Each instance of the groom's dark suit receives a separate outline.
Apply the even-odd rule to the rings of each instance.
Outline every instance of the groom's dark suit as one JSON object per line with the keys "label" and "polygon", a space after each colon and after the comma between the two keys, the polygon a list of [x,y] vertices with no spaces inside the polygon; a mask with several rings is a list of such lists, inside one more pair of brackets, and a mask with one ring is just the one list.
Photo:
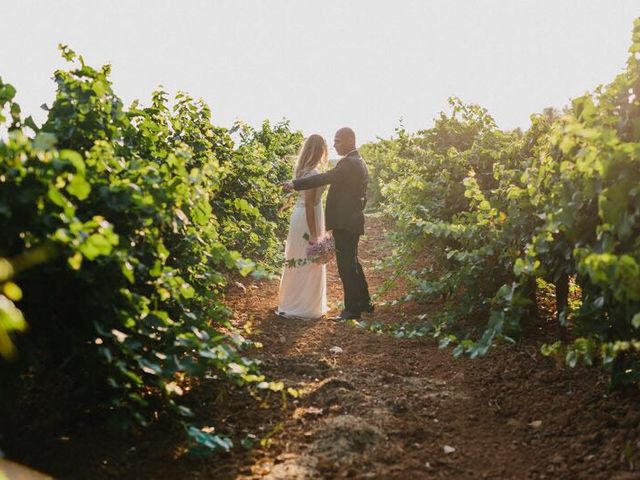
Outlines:
{"label": "groom's dark suit", "polygon": [[366,280],[361,266],[357,258],[359,237],[364,234],[364,215],[363,210],[366,203],[366,195],[368,180],[368,170],[366,164],[358,152],[354,150],[341,159],[334,168],[324,173],[294,180],[293,185],[295,190],[305,190],[329,184],[330,186],[326,199],[325,216],[326,229],[333,231],[336,247],[336,258],[340,277],[343,284],[345,310],[350,313],[359,315],[363,311],[368,311],[372,308]]}

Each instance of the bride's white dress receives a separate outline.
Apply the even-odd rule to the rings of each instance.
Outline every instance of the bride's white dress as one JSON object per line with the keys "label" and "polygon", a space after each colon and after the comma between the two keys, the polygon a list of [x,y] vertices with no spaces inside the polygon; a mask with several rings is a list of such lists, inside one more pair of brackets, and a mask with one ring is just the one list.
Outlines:
{"label": "bride's white dress", "polygon": [[[277,311],[281,315],[294,318],[314,319],[322,317],[328,312],[326,285],[326,265],[310,263],[302,266],[292,267],[284,267],[280,281],[278,307]],[[285,260],[306,258],[306,249],[309,244],[303,237],[305,234],[309,235],[304,202],[304,192],[299,192],[297,200],[291,216],[285,250]],[[315,206],[316,231],[321,235],[325,232],[324,212],[322,207],[321,194]],[[315,169],[304,176],[318,173]]]}

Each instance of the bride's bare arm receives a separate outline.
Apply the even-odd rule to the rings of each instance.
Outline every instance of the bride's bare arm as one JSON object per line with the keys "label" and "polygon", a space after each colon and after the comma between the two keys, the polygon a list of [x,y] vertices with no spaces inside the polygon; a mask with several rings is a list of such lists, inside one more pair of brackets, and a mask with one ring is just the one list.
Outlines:
{"label": "bride's bare arm", "polygon": [[316,241],[318,237],[319,233],[317,230],[316,225],[315,206],[319,197],[321,189],[317,188],[305,190],[304,194],[305,210],[307,223],[310,235],[310,241]]}

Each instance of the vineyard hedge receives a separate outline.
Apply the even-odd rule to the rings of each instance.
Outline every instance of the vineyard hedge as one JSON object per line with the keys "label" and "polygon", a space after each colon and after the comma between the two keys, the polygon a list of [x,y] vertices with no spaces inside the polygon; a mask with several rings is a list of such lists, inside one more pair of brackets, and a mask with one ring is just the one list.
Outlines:
{"label": "vineyard hedge", "polygon": [[532,125],[527,131],[501,131],[486,110],[451,99],[452,114],[441,114],[432,128],[411,134],[400,128],[394,138],[367,145],[361,151],[371,164],[373,196],[396,223],[395,266],[401,271],[417,257],[429,257],[424,268],[407,272],[413,287],[407,298],[422,301],[445,300],[447,308],[415,330],[437,337],[442,345],[455,345],[455,354],[484,355],[496,338],[512,341],[537,322],[540,298],[554,298],[558,340],[543,346],[543,353],[563,355],[570,367],[582,362],[590,366],[596,359],[612,372],[615,383],[633,383],[639,380],[640,318],[640,19],[635,21],[627,68],[610,83],[574,100],[561,111],[550,109],[531,117]]}
{"label": "vineyard hedge", "polygon": [[212,125],[209,106],[180,92],[170,103],[164,90],[153,91],[151,104],[145,108],[136,101],[127,109],[112,89],[109,65],[96,70],[67,47],[60,47],[71,68],[55,72],[56,96],[43,126],[22,115],[12,85],[0,81],[0,129],[5,129],[0,142],[0,349],[1,415],[8,415],[26,391],[46,372],[64,373],[76,395],[107,405],[111,416],[126,426],[133,422],[144,425],[159,414],[168,413],[181,421],[194,442],[210,449],[231,447],[229,438],[198,428],[197,420],[181,400],[184,380],[214,373],[240,385],[253,385],[254,389],[283,390],[281,382],[269,382],[260,374],[257,363],[242,352],[253,345],[229,323],[229,312],[222,300],[227,277],[263,271],[247,255],[267,266],[277,260],[281,235],[287,221],[278,184],[291,176],[291,167],[282,159],[297,152],[303,136],[284,123],[273,126],[266,121],[259,130],[240,124],[230,130]]}

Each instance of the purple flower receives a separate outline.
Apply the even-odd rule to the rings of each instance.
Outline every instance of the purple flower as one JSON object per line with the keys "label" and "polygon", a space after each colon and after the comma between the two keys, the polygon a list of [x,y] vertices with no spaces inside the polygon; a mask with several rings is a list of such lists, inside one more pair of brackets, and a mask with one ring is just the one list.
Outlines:
{"label": "purple flower", "polygon": [[314,263],[324,264],[329,262],[333,258],[335,251],[335,245],[333,237],[326,234],[316,242],[307,246],[306,251],[307,258]]}
{"label": "purple flower", "polygon": [[[306,249],[306,258],[300,259],[294,258],[286,259],[285,264],[286,268],[294,268],[310,264],[310,263],[325,264],[333,259],[335,252],[335,244],[332,236],[325,234],[315,243],[309,243]],[[303,236],[304,240],[309,240],[308,233]]]}

